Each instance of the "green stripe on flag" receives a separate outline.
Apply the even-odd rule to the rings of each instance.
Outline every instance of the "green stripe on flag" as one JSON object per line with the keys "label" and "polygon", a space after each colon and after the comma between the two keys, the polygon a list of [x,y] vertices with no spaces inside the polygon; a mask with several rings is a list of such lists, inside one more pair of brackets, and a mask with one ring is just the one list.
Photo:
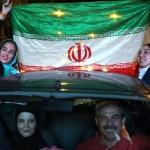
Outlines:
{"label": "green stripe on flag", "polygon": [[17,35],[27,38],[47,40],[74,40],[96,38],[124,35],[138,33],[146,30],[146,28],[149,23],[150,13],[150,2],[126,1],[112,1],[106,2],[100,1],[102,2],[91,2],[69,3],[59,3],[39,4],[35,4],[16,6],[12,9],[12,23],[14,35],[19,36]]}

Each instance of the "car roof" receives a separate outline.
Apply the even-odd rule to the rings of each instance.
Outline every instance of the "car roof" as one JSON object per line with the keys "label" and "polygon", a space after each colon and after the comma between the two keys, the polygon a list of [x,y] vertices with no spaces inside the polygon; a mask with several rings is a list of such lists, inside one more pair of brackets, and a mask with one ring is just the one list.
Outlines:
{"label": "car roof", "polygon": [[148,100],[150,97],[150,88],[138,79],[125,75],[118,74],[114,73],[80,71],[43,71],[39,72],[34,72],[22,73],[19,79],[15,80],[16,79],[5,79],[5,78],[0,80],[0,97],[3,97],[3,100],[9,99],[11,96],[11,99],[20,99],[20,97],[25,97],[25,99],[32,97],[42,98],[51,99],[51,98],[56,99],[76,98],[80,97],[95,98],[103,98],[118,99],[141,100]]}

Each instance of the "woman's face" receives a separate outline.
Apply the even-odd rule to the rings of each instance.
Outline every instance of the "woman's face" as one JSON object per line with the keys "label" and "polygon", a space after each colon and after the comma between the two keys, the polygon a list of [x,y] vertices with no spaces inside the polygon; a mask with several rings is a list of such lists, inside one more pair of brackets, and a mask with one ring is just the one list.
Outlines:
{"label": "woman's face", "polygon": [[29,137],[33,135],[35,131],[36,127],[36,119],[34,115],[32,113],[28,112],[22,112],[18,115],[17,120],[17,128],[19,132],[22,136],[23,137]]}
{"label": "woman's face", "polygon": [[16,53],[16,49],[14,44],[10,42],[5,43],[1,48],[0,51],[0,61],[5,64],[6,64],[10,63],[13,59]]}
{"label": "woman's face", "polygon": [[150,64],[150,47],[146,45],[142,47],[139,53],[139,57],[138,55],[140,66],[141,68],[148,67]]}

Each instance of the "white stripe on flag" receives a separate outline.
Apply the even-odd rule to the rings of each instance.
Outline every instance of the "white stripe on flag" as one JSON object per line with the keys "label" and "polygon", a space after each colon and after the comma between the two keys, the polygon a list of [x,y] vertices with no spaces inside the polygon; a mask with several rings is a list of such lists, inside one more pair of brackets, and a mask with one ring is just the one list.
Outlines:
{"label": "white stripe on flag", "polygon": [[[14,39],[17,43],[19,48],[19,63],[24,64],[22,65],[37,66],[50,66],[54,67],[69,66],[78,66],[94,64],[108,65],[122,63],[126,63],[135,61],[139,50],[143,43],[144,35],[145,32],[141,32],[139,33],[126,35],[124,36],[120,36],[108,37],[96,39],[87,40],[75,41],[48,41],[33,39],[27,39],[23,37],[17,36],[14,35]],[[74,46],[78,41],[82,43],[90,48],[92,53],[90,58],[86,59],[82,62],[72,62],[72,61],[68,59],[68,51],[70,47]],[[74,57],[78,57],[76,52]],[[84,55],[84,52],[81,52],[81,55]]]}

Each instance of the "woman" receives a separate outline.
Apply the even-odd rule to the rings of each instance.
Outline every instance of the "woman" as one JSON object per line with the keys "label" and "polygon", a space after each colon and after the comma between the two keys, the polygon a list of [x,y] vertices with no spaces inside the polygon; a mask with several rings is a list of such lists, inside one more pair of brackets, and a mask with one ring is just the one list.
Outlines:
{"label": "woman", "polygon": [[4,77],[6,77],[16,75],[19,73],[14,66],[16,65],[16,56],[18,48],[16,43],[12,39],[8,39],[3,41],[2,42],[0,45],[0,62],[2,62],[4,67]]}
{"label": "woman", "polygon": [[150,85],[150,43],[148,43],[144,45],[143,46],[140,50],[138,55],[139,65],[139,73],[138,78],[142,80],[146,83]]}
{"label": "woman", "polygon": [[41,116],[39,111],[33,111],[33,109],[32,109],[24,108],[26,109],[21,109],[21,110],[17,112],[16,119],[16,131],[12,138],[13,139],[12,143],[13,147],[14,150],[61,150],[54,146],[50,147],[49,146],[43,139],[40,132],[41,127],[40,116]]}

